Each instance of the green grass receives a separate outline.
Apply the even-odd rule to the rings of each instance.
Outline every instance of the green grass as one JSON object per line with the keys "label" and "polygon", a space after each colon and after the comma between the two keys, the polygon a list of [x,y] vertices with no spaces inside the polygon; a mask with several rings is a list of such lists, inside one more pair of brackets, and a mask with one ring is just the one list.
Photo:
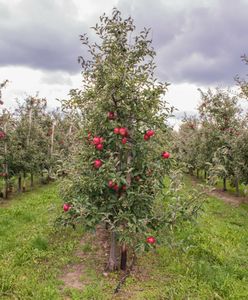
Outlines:
{"label": "green grass", "polygon": [[[156,253],[150,253],[142,258],[141,264],[148,265],[151,279],[143,282],[141,286],[144,290],[135,294],[133,299],[233,299],[248,299],[248,253],[247,249],[248,243],[248,206],[245,205],[235,208],[213,197],[208,197],[207,202],[204,206],[204,211],[199,218],[196,226],[188,223],[174,231],[174,235],[170,235],[171,241],[174,246],[165,245],[168,238],[162,235],[160,239],[164,243],[157,249]],[[192,185],[187,180],[187,189]]]}
{"label": "green grass", "polygon": [[73,253],[76,245],[82,233],[82,229],[75,231],[68,229],[57,231],[53,228],[53,223],[61,207],[61,202],[56,193],[57,187],[53,184],[22,195],[9,202],[9,206],[0,207],[0,299],[35,299],[39,300],[62,299],[61,294],[58,288],[60,283],[57,278],[61,272],[61,268],[74,260]]}
{"label": "green grass", "polygon": [[[213,197],[209,197],[204,205],[204,211],[200,216],[196,224],[186,223],[174,230],[174,233],[162,232],[157,236],[158,244],[155,249],[140,256],[138,260],[138,266],[141,272],[133,275],[128,278],[119,295],[113,297],[112,293],[118,281],[118,274],[114,273],[106,277],[96,269],[95,247],[89,239],[82,245],[78,245],[84,231],[79,228],[75,231],[70,229],[54,230],[53,222],[61,208],[61,202],[56,192],[57,186],[53,184],[22,195],[14,200],[7,206],[0,207],[0,299],[32,299],[36,300],[71,299],[75,300],[86,299],[90,300],[127,299],[139,300],[182,299],[198,300],[203,299],[248,299],[248,206],[233,207]],[[83,261],[85,270],[81,280],[87,283],[82,291],[71,288],[61,289],[62,282],[58,279],[65,267],[79,262],[79,258],[74,255],[76,249],[80,248],[85,257]],[[190,180],[186,180],[186,190],[192,189]]]}

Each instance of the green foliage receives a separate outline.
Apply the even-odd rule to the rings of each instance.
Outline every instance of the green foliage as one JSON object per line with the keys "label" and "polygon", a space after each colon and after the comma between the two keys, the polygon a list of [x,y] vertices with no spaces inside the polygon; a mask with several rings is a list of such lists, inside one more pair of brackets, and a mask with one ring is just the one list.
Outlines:
{"label": "green foliage", "polygon": [[[131,37],[135,29],[132,18],[123,20],[118,10],[114,9],[111,19],[105,15],[99,18],[101,23],[92,28],[98,37],[98,42],[91,44],[85,35],[81,36],[81,41],[88,49],[91,56],[87,62],[83,57],[79,57],[83,70],[83,80],[84,90],[71,90],[71,98],[64,107],[73,107],[80,110],[83,117],[81,137],[74,152],[69,156],[66,165],[67,178],[61,183],[61,196],[66,203],[70,203],[72,207],[65,217],[59,220],[64,224],[70,223],[75,224],[81,220],[87,228],[94,228],[99,222],[105,222],[111,230],[117,233],[120,240],[130,245],[136,244],[135,234],[143,234],[143,239],[153,219],[153,202],[162,191],[164,174],[168,173],[174,159],[163,159],[160,154],[169,148],[169,139],[170,131],[165,123],[172,110],[162,98],[167,88],[167,83],[159,83],[154,76],[155,65],[154,60],[155,53],[151,45],[149,30],[145,29],[138,35]],[[93,144],[93,137],[103,138],[103,148],[100,152]],[[155,130],[155,135],[145,141],[144,136],[149,129]],[[124,135],[114,133],[114,128],[122,128],[127,131]],[[113,181],[118,187],[118,192],[108,186],[109,181]],[[94,166],[94,160],[101,160],[102,166],[96,170]],[[126,143],[121,143],[125,135]],[[110,118],[109,114],[115,116]]]}

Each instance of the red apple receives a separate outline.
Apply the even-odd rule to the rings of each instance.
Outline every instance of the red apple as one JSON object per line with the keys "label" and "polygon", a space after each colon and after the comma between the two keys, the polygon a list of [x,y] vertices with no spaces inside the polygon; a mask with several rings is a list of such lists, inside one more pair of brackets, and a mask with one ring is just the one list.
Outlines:
{"label": "red apple", "polygon": [[170,157],[170,153],[166,152],[164,152],[163,151],[162,156],[164,159],[168,159]]}
{"label": "red apple", "polygon": [[108,187],[110,188],[114,188],[113,187],[115,183],[111,180],[108,182]]}
{"label": "red apple", "polygon": [[126,191],[127,190],[127,186],[125,185],[123,185],[122,188],[123,191]]}
{"label": "red apple", "polygon": [[119,186],[116,184],[115,183],[113,187],[112,187],[114,191],[115,189],[116,193],[119,189]]}
{"label": "red apple", "polygon": [[121,144],[126,144],[128,140],[127,139],[125,136],[124,138],[122,138],[121,142],[123,143]]}
{"label": "red apple", "polygon": [[1,99],[0,101],[0,105],[3,105],[4,103]]}
{"label": "red apple", "polygon": [[102,166],[102,161],[99,159],[98,159],[94,161],[94,166],[97,170],[98,169]]}
{"label": "red apple", "polygon": [[147,141],[151,138],[146,134],[144,136],[144,140]]}
{"label": "red apple", "polygon": [[119,129],[119,134],[123,136],[126,136],[128,132],[127,129],[128,128],[122,127]]}
{"label": "red apple", "polygon": [[63,205],[63,209],[66,213],[71,207],[72,206],[66,203]]}
{"label": "red apple", "polygon": [[97,150],[101,151],[103,148],[103,144],[97,144],[96,147]]}
{"label": "red apple", "polygon": [[156,241],[154,237],[153,236],[148,236],[150,237],[147,237],[146,241],[148,242],[146,243],[153,244],[156,242]]}
{"label": "red apple", "polygon": [[119,134],[120,133],[119,130],[120,130],[117,126],[115,129],[114,127],[114,132],[115,134]]}
{"label": "red apple", "polygon": [[148,134],[148,137],[151,137],[155,134],[154,130],[148,130],[146,133],[147,136]]}
{"label": "red apple", "polygon": [[0,131],[0,139],[4,138],[5,137],[5,133],[2,131]]}
{"label": "red apple", "polygon": [[115,112],[111,111],[109,112],[108,113],[108,119],[110,120],[114,120],[116,117]]}
{"label": "red apple", "polygon": [[93,140],[93,144],[96,145],[100,144],[101,142],[101,138],[99,137],[94,137]]}

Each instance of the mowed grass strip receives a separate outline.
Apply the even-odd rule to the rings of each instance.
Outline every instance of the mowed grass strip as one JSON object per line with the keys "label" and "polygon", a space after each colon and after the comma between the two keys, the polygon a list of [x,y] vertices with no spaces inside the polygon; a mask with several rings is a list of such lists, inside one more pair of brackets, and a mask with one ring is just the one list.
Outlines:
{"label": "mowed grass strip", "polygon": [[[82,251],[87,253],[86,259],[79,260],[75,254],[80,244],[79,242],[84,233],[80,227],[75,231],[62,228],[58,230],[54,230],[53,223],[61,208],[61,203],[57,193],[57,187],[55,183],[25,194],[11,201],[9,206],[0,207],[0,299],[52,299],[70,299],[74,300],[85,299],[131,299],[135,300],[184,299],[248,299],[248,205],[234,207],[214,197],[208,197],[203,211],[195,224],[186,222],[172,232],[164,231],[154,234],[159,242],[154,250],[139,256],[136,272],[129,277],[118,295],[114,296],[113,291],[119,279],[119,275],[114,273],[106,277],[95,269],[95,261],[87,259],[88,252],[92,252],[94,258],[94,247],[86,243]],[[83,262],[87,281],[82,291],[71,288],[61,289],[62,283],[58,279],[63,272],[64,267]],[[192,188],[191,181],[186,179],[185,192]]]}
{"label": "mowed grass strip", "polygon": [[57,194],[57,188],[56,184],[51,184],[24,194],[10,201],[8,205],[0,206],[0,299],[47,299],[61,299],[58,277],[63,266],[74,261],[73,253],[82,235],[82,228],[75,231],[68,229],[56,231],[53,225],[55,219],[61,209],[61,201]]}
{"label": "mowed grass strip", "polygon": [[[242,205],[238,207],[234,207],[214,197],[207,197],[206,202],[203,208],[204,210],[199,217],[196,224],[186,223],[174,230],[174,232],[162,232],[159,237],[160,243],[155,252],[151,252],[139,259],[140,266],[145,266],[145,273],[150,275],[140,283],[136,281],[136,287],[129,285],[128,289],[133,290],[136,288],[137,292],[133,295],[132,299],[137,300],[145,299],[149,300],[166,299],[174,299],[178,300],[183,299],[207,299],[248,299],[248,205]],[[192,189],[191,181],[187,178],[185,190]]]}

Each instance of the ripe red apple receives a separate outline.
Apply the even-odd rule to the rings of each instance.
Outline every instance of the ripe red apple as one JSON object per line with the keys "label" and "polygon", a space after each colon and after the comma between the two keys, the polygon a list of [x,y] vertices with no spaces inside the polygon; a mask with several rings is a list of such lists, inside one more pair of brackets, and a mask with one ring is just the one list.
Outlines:
{"label": "ripe red apple", "polygon": [[119,130],[120,130],[117,126],[115,129],[114,127],[114,132],[115,134],[119,134],[120,133]]}
{"label": "ripe red apple", "polygon": [[5,133],[2,131],[0,131],[0,139],[4,138],[5,137]]}
{"label": "ripe red apple", "polygon": [[108,187],[110,188],[114,188],[113,187],[115,183],[114,184],[113,180],[110,180],[108,183]]}
{"label": "ripe red apple", "polygon": [[108,119],[110,120],[114,120],[116,117],[115,112],[111,111],[109,112],[108,113]]}
{"label": "ripe red apple", "polygon": [[127,186],[125,185],[123,185],[122,188],[123,191],[126,191],[127,190]]}
{"label": "ripe red apple", "polygon": [[119,186],[116,184],[115,183],[113,187],[112,187],[114,191],[115,189],[116,193],[119,189]]}
{"label": "ripe red apple", "polygon": [[121,144],[126,144],[128,140],[127,139],[126,137],[123,137],[121,141],[123,143]]}
{"label": "ripe red apple", "polygon": [[149,236],[149,238],[148,236],[146,240],[148,242],[146,243],[153,244],[157,241],[156,240],[153,236]]}
{"label": "ripe red apple", "polygon": [[119,129],[119,134],[123,136],[126,136],[128,132],[127,129],[128,128],[122,127]]}
{"label": "ripe red apple", "polygon": [[170,153],[166,152],[164,152],[163,151],[162,156],[164,159],[168,159],[170,157]]}
{"label": "ripe red apple", "polygon": [[144,140],[147,141],[151,138],[146,134],[144,136]]}
{"label": "ripe red apple", "polygon": [[147,136],[148,134],[148,137],[152,137],[155,133],[155,131],[150,129],[150,131],[149,129],[146,133]]}
{"label": "ripe red apple", "polygon": [[102,161],[99,159],[98,159],[94,161],[94,166],[97,170],[98,169],[102,166]]}
{"label": "ripe red apple", "polygon": [[97,144],[96,147],[96,149],[100,151],[103,150],[103,144]]}
{"label": "ripe red apple", "polygon": [[66,203],[63,205],[63,209],[66,213],[71,207],[71,205]]}
{"label": "ripe red apple", "polygon": [[94,137],[93,140],[93,144],[96,145],[100,144],[101,142],[101,138],[99,137]]}

